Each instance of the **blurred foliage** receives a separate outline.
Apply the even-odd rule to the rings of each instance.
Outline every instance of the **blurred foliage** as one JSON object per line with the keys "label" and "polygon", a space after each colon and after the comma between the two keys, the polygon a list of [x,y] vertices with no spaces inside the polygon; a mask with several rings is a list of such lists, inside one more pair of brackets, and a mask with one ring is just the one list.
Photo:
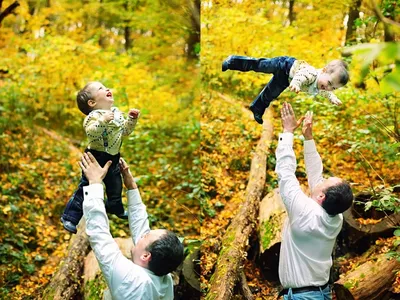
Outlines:
{"label": "blurred foliage", "polygon": [[[343,1],[325,0],[317,4],[309,0],[294,1],[294,21],[289,25],[289,1],[233,1],[223,0],[218,2],[202,1],[201,63],[202,85],[202,125],[201,132],[202,182],[205,195],[202,205],[203,224],[201,234],[203,240],[201,284],[202,290],[206,293],[218,256],[221,238],[244,198],[253,150],[261,134],[262,127],[256,123],[245,109],[270,79],[271,75],[252,72],[221,71],[221,62],[231,54],[257,57],[292,56],[307,61],[318,69],[331,60],[340,58],[345,42],[347,13],[354,1]],[[308,95],[304,93],[296,94],[286,90],[270,105],[276,116],[272,121],[274,126],[274,141],[268,158],[266,192],[277,186],[274,151],[281,126],[278,113],[284,100],[291,103],[298,117],[310,110],[314,112],[314,136],[324,164],[324,175],[341,177],[353,184],[354,193],[383,185],[387,190],[398,184],[400,179],[398,134],[399,126],[398,56],[399,42],[384,43],[384,28],[380,22],[375,27],[375,31],[357,31],[357,41],[368,43],[373,46],[360,45],[354,47],[376,49],[363,52],[369,59],[357,52],[343,58],[348,62],[351,80],[346,86],[334,92],[344,104],[339,107],[333,106],[325,99]],[[304,162],[302,158],[302,137],[299,130],[295,136],[294,148],[298,156],[298,166],[296,174],[302,185],[306,185]],[[248,281],[249,285],[258,287],[255,297],[265,298],[271,291],[261,278],[250,276],[254,280]],[[359,12],[363,18],[374,17],[373,11],[364,0]]]}
{"label": "blurred foliage", "polygon": [[[27,1],[21,1],[14,14],[7,16],[0,27],[0,166],[1,185],[0,220],[1,232],[0,297],[36,299],[57,268],[60,261],[65,254],[70,236],[61,226],[59,219],[69,198],[78,185],[81,172],[78,165],[79,153],[86,147],[86,139],[82,126],[84,116],[76,107],[76,93],[89,81],[97,80],[113,89],[115,105],[125,112],[134,107],[140,109],[142,114],[135,131],[123,141],[121,153],[130,165],[141,189],[143,200],[147,204],[151,226],[167,228],[188,239],[197,238],[199,233],[200,162],[198,153],[200,130],[200,109],[198,60],[188,59],[186,51],[190,20],[187,6],[189,2],[166,3],[154,0],[144,1]],[[116,237],[130,235],[126,221],[110,216],[111,232]],[[131,47],[126,50],[126,27],[130,28]],[[4,8],[13,1],[3,1]]]}

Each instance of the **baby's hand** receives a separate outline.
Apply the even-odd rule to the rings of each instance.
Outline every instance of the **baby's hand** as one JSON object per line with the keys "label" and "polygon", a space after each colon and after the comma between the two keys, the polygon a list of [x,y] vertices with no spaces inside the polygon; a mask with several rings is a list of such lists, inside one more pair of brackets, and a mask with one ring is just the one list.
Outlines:
{"label": "baby's hand", "polygon": [[299,93],[300,92],[300,88],[298,86],[291,84],[290,83],[289,88],[290,90],[294,92]]}
{"label": "baby's hand", "polygon": [[335,98],[330,99],[330,102],[333,104],[338,106],[342,104],[342,103],[339,99],[335,97]]}
{"label": "baby's hand", "polygon": [[128,114],[129,116],[130,117],[134,119],[137,119],[138,118],[140,114],[140,110],[136,109],[130,109]]}
{"label": "baby's hand", "polygon": [[103,117],[104,121],[108,123],[109,122],[113,120],[114,120],[114,113],[111,111],[108,112],[103,115]]}

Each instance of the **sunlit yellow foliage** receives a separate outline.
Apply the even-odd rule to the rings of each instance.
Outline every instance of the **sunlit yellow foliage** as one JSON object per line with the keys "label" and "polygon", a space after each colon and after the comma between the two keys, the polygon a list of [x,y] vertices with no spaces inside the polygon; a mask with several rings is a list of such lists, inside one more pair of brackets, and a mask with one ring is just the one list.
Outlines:
{"label": "sunlit yellow foliage", "polygon": [[[185,27],[188,17],[181,6],[165,7],[158,1],[144,3],[125,11],[118,1],[83,1],[51,0],[49,8],[44,1],[22,1],[14,13],[5,18],[0,29],[0,167],[1,188],[0,213],[1,235],[0,296],[11,295],[16,298],[31,297],[36,298],[54,273],[65,254],[71,236],[61,227],[60,216],[69,198],[78,184],[80,175],[77,152],[85,150],[86,140],[82,125],[85,116],[76,108],[76,94],[88,81],[100,81],[113,90],[115,104],[123,113],[134,107],[141,110],[141,117],[133,134],[124,139],[121,154],[128,162],[139,183],[144,201],[148,207],[151,225],[170,229],[187,238],[198,238],[199,226],[197,215],[199,211],[200,172],[197,150],[199,143],[199,70],[198,61],[186,58],[185,45],[188,31]],[[126,236],[130,233],[125,221],[110,216],[110,227],[114,236]],[[132,47],[127,51],[124,46],[125,39],[123,29],[128,24],[131,28]],[[4,1],[3,6],[7,6],[13,1]],[[72,144],[79,148],[72,151]]]}
{"label": "sunlit yellow foliage", "polygon": [[[352,1],[340,1],[328,0],[319,2],[304,0],[294,2],[295,21],[289,26],[288,15],[288,1],[222,1],[202,1],[201,64],[203,90],[202,113],[202,181],[206,198],[203,209],[206,219],[202,227],[203,247],[201,283],[203,291],[207,291],[224,231],[244,198],[244,192],[238,189],[239,185],[247,183],[249,172],[249,159],[261,132],[261,126],[254,121],[247,120],[246,114],[239,107],[246,108],[270,79],[271,75],[252,72],[221,71],[221,63],[228,56],[233,54],[257,57],[292,56],[307,61],[317,68],[321,68],[330,60],[340,58],[345,40],[345,18]],[[344,87],[334,92],[344,103],[339,107],[333,106],[326,100],[301,93],[297,95],[286,90],[270,105],[276,116],[273,121],[276,142],[281,126],[278,115],[283,101],[291,102],[298,117],[308,110],[314,111],[314,136],[324,164],[325,176],[337,176],[352,182],[355,192],[382,184],[392,186],[399,183],[400,171],[394,136],[388,133],[387,129],[399,128],[394,115],[396,102],[400,93],[380,94],[379,81],[385,69],[374,69],[372,75],[366,78],[365,91],[355,87],[359,81],[362,63],[357,57],[345,58],[349,65],[351,81]],[[297,176],[302,184],[306,184],[304,163],[301,156],[302,146],[300,131],[295,134],[295,150],[298,155]],[[277,185],[273,150],[268,159],[267,180],[266,185],[269,190]],[[250,276],[253,281],[249,283],[258,287],[259,291],[253,295],[262,299],[270,292],[258,276]],[[235,160],[246,167],[240,171],[232,172],[230,163]],[[383,35],[378,29],[376,39],[380,39]],[[216,90],[225,95],[221,98]],[[250,273],[258,271],[247,268]],[[277,147],[274,141],[271,149]]]}

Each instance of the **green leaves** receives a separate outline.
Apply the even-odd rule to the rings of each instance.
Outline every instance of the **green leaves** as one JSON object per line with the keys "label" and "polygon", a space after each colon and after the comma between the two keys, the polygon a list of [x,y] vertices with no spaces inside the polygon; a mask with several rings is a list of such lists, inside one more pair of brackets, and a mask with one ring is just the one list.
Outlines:
{"label": "green leaves", "polygon": [[371,71],[371,65],[376,60],[381,64],[377,67],[382,69],[382,75],[379,75],[381,83],[381,93],[386,94],[391,93],[396,91],[400,91],[400,43],[392,42],[388,43],[361,44],[347,48],[347,51],[355,54],[356,58],[363,61],[362,65],[360,81],[363,81]]}

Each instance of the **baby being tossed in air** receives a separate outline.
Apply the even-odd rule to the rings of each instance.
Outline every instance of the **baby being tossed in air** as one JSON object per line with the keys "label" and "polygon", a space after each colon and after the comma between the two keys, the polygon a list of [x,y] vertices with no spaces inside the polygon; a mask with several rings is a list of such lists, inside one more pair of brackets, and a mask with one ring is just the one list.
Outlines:
{"label": "baby being tossed in air", "polygon": [[313,67],[306,62],[292,57],[282,56],[271,58],[258,58],[230,55],[222,64],[222,71],[231,70],[236,70],[244,72],[251,71],[273,74],[273,76],[269,82],[250,105],[250,109],[254,115],[254,119],[261,124],[263,123],[262,117],[265,111],[273,100],[277,98],[288,86],[291,91],[298,93],[300,91],[306,92],[312,95],[320,95],[326,98],[332,103],[339,106],[342,102],[331,92],[346,85],[349,79],[349,75],[347,69],[347,64],[341,60],[334,60],[330,62],[322,69],[317,69]]}

